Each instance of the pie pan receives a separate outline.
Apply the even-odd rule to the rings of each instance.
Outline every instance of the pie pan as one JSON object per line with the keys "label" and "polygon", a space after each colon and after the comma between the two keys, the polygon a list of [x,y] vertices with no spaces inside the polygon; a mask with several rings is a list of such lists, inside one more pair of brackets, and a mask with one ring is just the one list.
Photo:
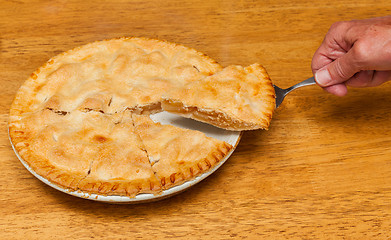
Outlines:
{"label": "pie pan", "polygon": [[179,127],[200,131],[211,137],[224,141],[232,145],[233,147],[229,153],[216,165],[208,171],[196,177],[177,186],[164,190],[158,194],[139,194],[133,197],[114,195],[102,195],[83,192],[79,190],[75,191],[64,188],[52,182],[36,173],[27,163],[24,159],[22,159],[16,150],[11,140],[10,141],[16,155],[20,161],[30,173],[43,182],[53,188],[76,197],[102,202],[122,204],[127,204],[149,202],[160,200],[175,195],[188,189],[209,176],[225,163],[232,154],[240,140],[241,136],[241,132],[237,131],[230,131],[214,127],[210,125],[199,122],[172,114],[165,112],[155,114],[151,115],[151,119],[156,122],[173,125]]}

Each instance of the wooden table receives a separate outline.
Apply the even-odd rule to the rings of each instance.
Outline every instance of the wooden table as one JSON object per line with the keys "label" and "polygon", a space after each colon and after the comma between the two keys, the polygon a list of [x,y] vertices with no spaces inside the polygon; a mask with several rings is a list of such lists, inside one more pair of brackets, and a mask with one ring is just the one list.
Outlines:
{"label": "wooden table", "polygon": [[111,205],[78,198],[60,192],[42,183],[30,174],[17,159],[8,140],[7,129],[9,107],[18,88],[31,73],[51,57],[61,52],[92,41],[124,36],[141,36],[164,39],[193,47],[207,54],[225,66],[232,64],[248,65],[257,62],[263,64],[277,85],[287,87],[312,75],[310,67],[312,55],[321,42],[330,25],[335,21],[366,18],[391,14],[391,0],[349,0],[307,1],[301,0],[231,1],[103,1],[63,0],[53,1],[1,0],[0,5],[0,116],[1,121],[0,144],[0,239],[73,239],[77,238],[120,239],[132,238],[161,239],[175,238],[188,239],[390,239],[391,229],[391,84],[369,89],[351,89],[349,95],[343,98],[332,96],[315,86],[303,88],[291,93],[275,114],[269,131],[246,131],[235,152],[225,164],[211,176],[185,192],[168,199],[152,203],[132,205]]}

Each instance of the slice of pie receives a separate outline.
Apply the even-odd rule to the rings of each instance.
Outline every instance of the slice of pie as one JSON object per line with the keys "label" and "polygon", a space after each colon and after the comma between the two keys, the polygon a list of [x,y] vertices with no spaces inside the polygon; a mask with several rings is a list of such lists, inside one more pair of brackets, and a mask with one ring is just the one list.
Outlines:
{"label": "slice of pie", "polygon": [[146,116],[140,115],[133,115],[135,130],[139,136],[144,145],[152,164],[152,168],[161,183],[163,188],[167,189],[173,186],[180,184],[197,176],[207,171],[213,167],[232,149],[231,145],[223,141],[208,137],[202,132],[180,128],[170,125],[164,125],[156,123]]}
{"label": "slice of pie", "polygon": [[[26,161],[33,170],[40,175],[59,185],[76,191],[78,182],[88,174],[91,160],[95,157],[96,147],[92,144],[80,143],[83,139],[83,134],[79,127],[86,124],[83,120],[86,117],[80,112],[72,114],[68,114],[57,112],[48,109],[44,109],[39,111],[25,114],[23,118],[18,121],[14,121],[10,123],[10,136],[15,147],[22,159]],[[86,131],[91,129],[85,127]]]}
{"label": "slice of pie", "polygon": [[[120,195],[134,196],[140,193],[155,193],[161,191],[161,185],[151,168],[147,153],[144,148],[142,143],[137,135],[134,131],[134,127],[130,112],[126,111],[123,115],[122,119],[114,122],[112,117],[107,125],[99,123],[100,126],[95,127],[96,133],[90,135],[91,141],[95,147],[95,156],[90,159],[90,168],[87,176],[79,182],[78,188],[84,191],[106,195],[112,195],[113,193]],[[100,114],[102,118],[106,118],[106,115]]]}
{"label": "slice of pie", "polygon": [[232,130],[268,129],[275,106],[275,94],[273,85],[265,69],[260,64],[254,64],[247,67],[235,66],[229,66],[211,76],[206,77],[198,81],[194,81],[187,84],[180,88],[176,88],[170,91],[163,96],[162,106],[164,110],[211,124],[221,128]]}

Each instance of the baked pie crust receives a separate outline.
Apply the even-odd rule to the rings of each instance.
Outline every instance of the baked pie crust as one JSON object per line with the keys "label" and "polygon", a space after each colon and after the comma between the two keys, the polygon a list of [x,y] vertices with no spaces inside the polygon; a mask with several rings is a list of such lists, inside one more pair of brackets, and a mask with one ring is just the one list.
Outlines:
{"label": "baked pie crust", "polygon": [[[10,109],[9,130],[10,137],[15,149],[22,159],[38,174],[56,185],[69,190],[106,195],[116,195],[133,197],[141,193],[149,193],[158,194],[162,191],[192,179],[209,170],[228,154],[233,148],[230,144],[207,136],[202,132],[156,123],[149,118],[149,114],[161,112],[162,95],[178,93],[195,83],[194,90],[201,89],[195,86],[209,80],[219,83],[221,76],[226,76],[230,70],[239,72],[252,70],[249,68],[231,67],[224,70],[216,61],[193,49],[180,45],[163,41],[143,38],[117,38],[88,44],[63,53],[54,57],[33,73],[19,89]],[[272,95],[267,88],[262,86],[255,91],[266,91],[267,96]],[[179,95],[181,102],[187,99]],[[204,97],[207,92],[200,92]]]}
{"label": "baked pie crust", "polygon": [[149,117],[141,115],[133,115],[133,117],[136,133],[140,136],[152,165],[152,168],[164,189],[180,184],[199,175],[204,172],[208,171],[211,167],[217,164],[233,148],[230,144],[207,136],[201,132],[177,127],[153,122]]}
{"label": "baked pie crust", "polygon": [[[214,60],[195,50],[179,45],[163,41],[141,38],[121,38],[91,43],[66,52],[52,58],[44,65],[35,71],[19,89],[10,110],[9,131],[11,140],[16,150],[21,157],[35,172],[53,183],[66,189],[106,195],[119,195],[133,197],[140,193],[158,193],[165,189],[191,179],[206,171],[228,153],[232,146],[221,141],[208,138],[201,132],[156,124],[150,121],[147,115],[161,111],[161,96],[168,90],[183,86],[188,83],[213,74],[223,68]],[[196,160],[186,159],[184,166],[167,170],[171,160],[179,166],[184,165],[171,154],[172,159],[162,160],[152,166],[148,149],[150,140],[139,130],[146,124],[151,125],[155,134],[161,139],[180,133],[201,142],[209,142],[210,149],[204,148]],[[176,152],[175,148],[181,148],[180,136],[177,141],[164,147],[167,151]],[[160,148],[162,156],[166,156],[167,152]],[[144,117],[131,117],[143,113]],[[194,151],[190,146],[187,153]],[[134,119],[138,119],[135,125]]]}

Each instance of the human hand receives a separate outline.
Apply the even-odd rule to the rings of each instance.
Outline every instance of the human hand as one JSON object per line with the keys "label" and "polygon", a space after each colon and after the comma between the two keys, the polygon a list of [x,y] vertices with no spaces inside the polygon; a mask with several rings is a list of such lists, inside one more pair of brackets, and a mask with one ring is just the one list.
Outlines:
{"label": "human hand", "polygon": [[356,87],[368,87],[377,86],[391,79],[391,16],[385,17],[344,22],[338,22],[332,25],[319,48],[315,53],[312,60],[312,70],[317,83],[327,91],[338,96],[344,96],[347,92],[347,86]]}

